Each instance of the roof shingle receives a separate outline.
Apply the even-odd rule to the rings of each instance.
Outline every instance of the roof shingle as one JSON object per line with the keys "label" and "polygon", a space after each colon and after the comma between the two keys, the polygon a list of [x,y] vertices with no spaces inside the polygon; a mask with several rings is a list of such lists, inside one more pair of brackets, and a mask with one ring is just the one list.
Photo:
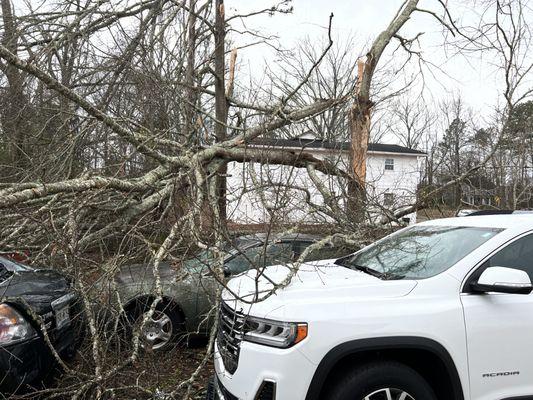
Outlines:
{"label": "roof shingle", "polygon": [[[350,149],[350,142],[329,141],[317,139],[297,138],[290,139],[268,138],[260,138],[253,140],[252,145],[268,147],[293,148],[301,148],[342,150],[346,151]],[[409,148],[402,146],[393,144],[373,143],[368,143],[368,151],[373,152],[383,152],[403,154],[426,155],[426,153],[418,150]]]}

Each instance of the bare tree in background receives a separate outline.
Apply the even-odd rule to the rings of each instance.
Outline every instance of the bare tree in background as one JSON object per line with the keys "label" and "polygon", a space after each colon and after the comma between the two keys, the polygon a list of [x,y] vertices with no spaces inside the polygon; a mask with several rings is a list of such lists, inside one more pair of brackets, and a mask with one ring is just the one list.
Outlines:
{"label": "bare tree in background", "polygon": [[[449,103],[443,103],[441,106],[441,112],[445,117],[445,125],[443,137],[439,144],[439,158],[440,162],[439,171],[441,175],[441,181],[446,182],[462,175],[467,168],[466,155],[465,148],[471,144],[471,128],[468,123],[472,120],[472,114],[470,110],[466,110],[462,100],[459,98],[455,98]],[[459,207],[461,203],[462,193],[461,188],[462,182],[458,181],[453,189],[452,204],[455,207]]]}
{"label": "bare tree in background", "polygon": [[[499,157],[506,134],[509,122],[518,104],[528,101],[533,93],[531,83],[528,78],[533,67],[533,62],[527,50],[531,45],[531,33],[529,29],[530,7],[527,1],[517,0],[504,2],[498,1],[494,2],[488,1],[477,2],[473,5],[484,7],[481,19],[478,24],[471,26],[462,26],[454,40],[450,40],[448,44],[457,52],[465,56],[473,55],[487,57],[491,59],[497,70],[498,77],[502,84],[499,105],[487,127],[483,127],[490,135],[491,139],[474,164],[470,163],[464,171],[454,178],[438,184],[420,194],[416,204],[397,213],[397,217],[416,209],[423,208],[437,197],[459,185],[470,177],[477,174],[485,169]],[[501,168],[497,171],[491,171],[492,176],[499,172],[501,183],[507,179],[507,175]],[[497,196],[497,206],[502,206],[501,199]],[[504,159],[499,165],[505,165]]]}
{"label": "bare tree in background", "polygon": [[387,126],[389,131],[397,140],[400,144],[408,148],[415,149],[420,148],[427,132],[432,130],[432,125],[435,119],[431,112],[427,107],[423,99],[413,101],[411,97],[406,96],[395,101],[389,108],[391,114]]}
{"label": "bare tree in background", "polygon": [[[306,75],[320,55],[320,50],[310,38],[306,38],[298,44],[293,52],[281,55],[283,62],[281,63],[282,73],[273,73],[270,77],[276,90],[287,95],[293,90],[292,82],[306,81],[302,88],[294,95],[294,101],[303,105],[312,99],[318,100],[323,99],[349,96],[354,93],[356,80],[358,55],[355,38],[342,39],[339,43],[334,44],[318,68],[313,69],[312,75],[306,80]],[[334,141],[350,141],[347,117],[347,103],[342,103],[330,108],[324,112],[305,121],[298,127],[300,131],[295,133],[293,128],[285,134],[289,137],[293,137],[311,131],[318,139]]]}
{"label": "bare tree in background", "polygon": [[[17,169],[23,169],[29,155],[27,152],[26,136],[31,136],[33,133],[32,126],[26,115],[33,113],[32,112],[29,99],[24,91],[25,81],[25,74],[12,65],[1,63],[0,68],[7,80],[8,86],[4,89],[6,93],[2,97],[3,101],[1,104],[1,120],[4,131],[9,133],[9,137],[7,141],[7,156],[3,161],[12,167],[11,173],[16,172]],[[1,5],[3,23],[4,29],[2,37],[2,44],[14,54],[18,53],[20,39],[17,24],[10,0],[2,0]]]}
{"label": "bare tree in background", "polygon": [[[488,206],[514,209],[522,207],[529,207],[531,172],[531,163],[529,157],[531,145],[527,138],[528,105],[531,100],[532,84],[529,78],[533,65],[533,61],[528,53],[532,40],[530,28],[531,7],[527,2],[518,0],[511,1],[479,2],[483,7],[482,20],[478,25],[462,27],[462,35],[452,45],[463,54],[469,55],[473,54],[487,56],[496,67],[496,73],[502,82],[500,102],[491,120],[484,123],[484,126],[470,126],[469,130],[471,134],[460,133],[455,140],[448,141],[450,161],[441,165],[440,172],[455,170],[452,186],[440,181],[440,188],[429,194],[444,193],[453,187],[454,207],[464,202],[471,206]],[[471,116],[465,116],[454,124],[454,131],[472,120]],[[468,198],[461,198],[461,186],[466,187],[471,194]]]}

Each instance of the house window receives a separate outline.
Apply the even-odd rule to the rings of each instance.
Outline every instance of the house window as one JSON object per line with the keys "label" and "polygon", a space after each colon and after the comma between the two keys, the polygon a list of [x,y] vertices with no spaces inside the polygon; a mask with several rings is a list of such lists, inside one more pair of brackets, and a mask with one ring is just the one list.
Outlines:
{"label": "house window", "polygon": [[385,159],[385,170],[394,170],[394,159]]}
{"label": "house window", "polygon": [[394,204],[395,197],[393,193],[384,193],[384,207],[392,207]]}

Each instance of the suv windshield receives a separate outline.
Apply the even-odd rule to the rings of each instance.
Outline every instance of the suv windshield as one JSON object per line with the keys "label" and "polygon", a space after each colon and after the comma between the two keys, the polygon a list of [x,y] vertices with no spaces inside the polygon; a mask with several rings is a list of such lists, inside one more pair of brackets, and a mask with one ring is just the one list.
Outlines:
{"label": "suv windshield", "polygon": [[369,273],[384,279],[423,279],[437,275],[446,270],[501,231],[501,229],[470,227],[432,226],[414,226],[392,235],[372,245],[353,255],[337,260],[337,264]]}
{"label": "suv windshield", "polygon": [[[207,266],[214,262],[216,255],[216,249],[214,247],[202,250],[193,257],[183,262],[184,267],[191,271],[196,271],[204,269]],[[249,240],[243,240],[238,238],[231,242],[226,242],[220,249],[226,259],[227,257],[241,252],[252,246],[259,244],[261,242]]]}

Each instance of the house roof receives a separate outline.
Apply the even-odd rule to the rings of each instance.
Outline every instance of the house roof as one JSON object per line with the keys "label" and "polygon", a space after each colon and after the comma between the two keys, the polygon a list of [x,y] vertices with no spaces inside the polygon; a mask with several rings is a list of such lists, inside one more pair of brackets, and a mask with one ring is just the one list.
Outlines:
{"label": "house roof", "polygon": [[[269,147],[296,148],[325,149],[342,150],[346,151],[350,149],[350,143],[348,142],[330,141],[317,139],[303,138],[282,139],[276,138],[256,138],[251,144],[253,145]],[[421,151],[394,144],[372,143],[368,143],[368,151],[373,152],[380,152],[417,155],[426,155],[426,153]]]}

